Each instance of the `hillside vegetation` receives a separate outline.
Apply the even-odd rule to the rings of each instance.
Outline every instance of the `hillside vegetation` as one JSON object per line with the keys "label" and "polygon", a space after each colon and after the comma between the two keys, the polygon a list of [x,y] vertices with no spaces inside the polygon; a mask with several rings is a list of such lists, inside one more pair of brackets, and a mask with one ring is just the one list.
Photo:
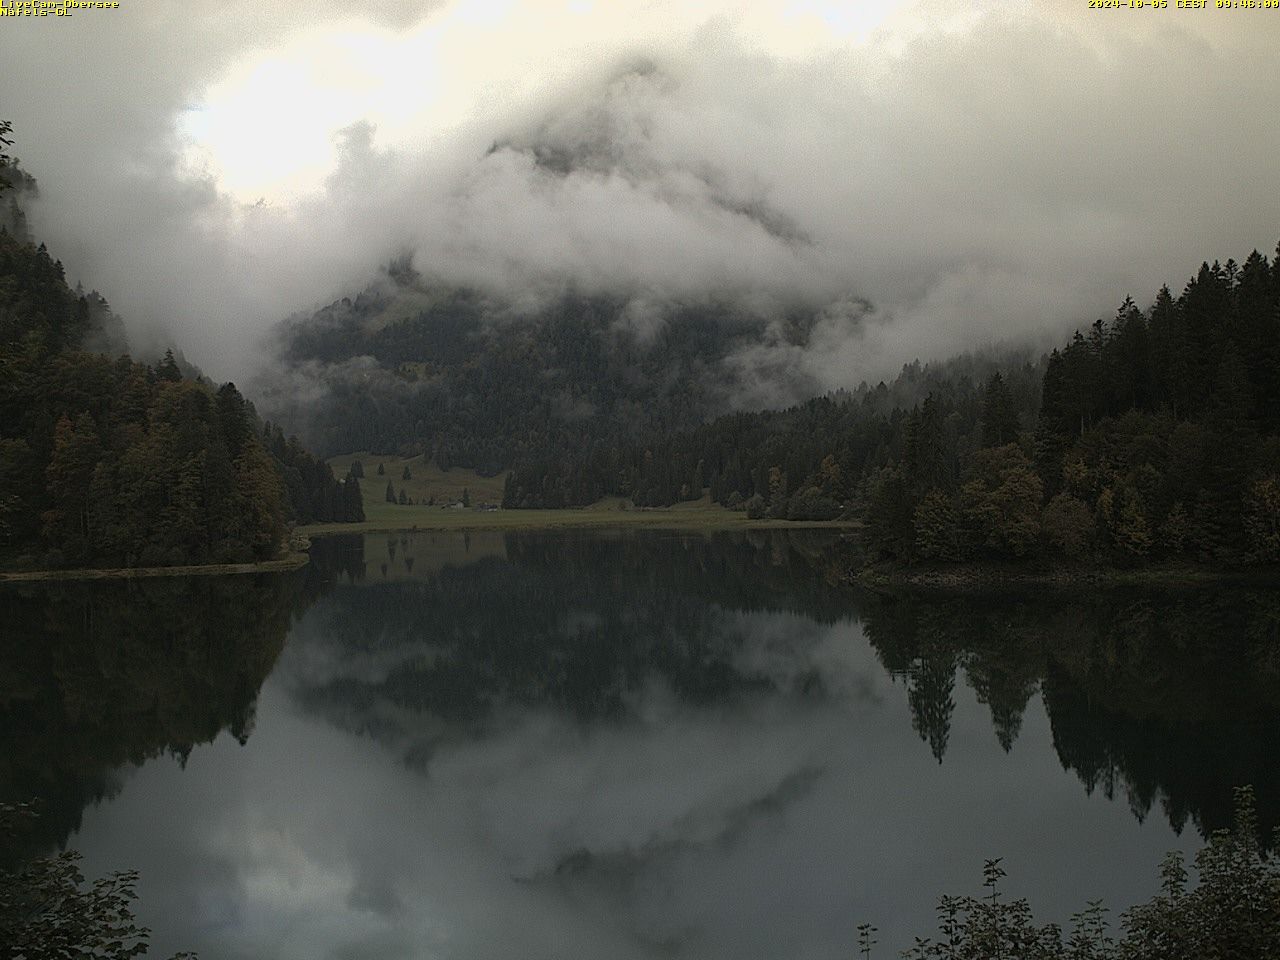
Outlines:
{"label": "hillside vegetation", "polygon": [[[1280,562],[1280,270],[1255,250],[1243,263],[1203,264],[1177,297],[1163,287],[1145,312],[1127,297],[1111,321],[1100,320],[1040,361],[998,364],[965,358],[942,364],[907,366],[895,382],[824,396],[785,410],[734,414],[688,430],[638,436],[624,444],[595,439],[563,454],[530,457],[516,464],[508,477],[504,505],[531,508],[577,505],[613,493],[650,506],[702,497],[755,515],[801,520],[853,515],[864,519],[873,556],[901,562],[1023,561],[1035,557],[1132,563],[1175,559],[1260,564]],[[903,405],[900,398],[914,393],[922,399]]]}
{"label": "hillside vegetation", "polygon": [[[0,563],[13,567],[144,567],[261,561],[278,555],[286,521],[362,519],[358,482],[339,484],[328,468],[278,429],[263,425],[232,383],[216,387],[180,365],[171,352],[151,365],[128,357],[120,323],[101,295],[70,290],[62,266],[46,249],[0,225]],[[0,193],[17,178],[8,161],[0,164]]]}

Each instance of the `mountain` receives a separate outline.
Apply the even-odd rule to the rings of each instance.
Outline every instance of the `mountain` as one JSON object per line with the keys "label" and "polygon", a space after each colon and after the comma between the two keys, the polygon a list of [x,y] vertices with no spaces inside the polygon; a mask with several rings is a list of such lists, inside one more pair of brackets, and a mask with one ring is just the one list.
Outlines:
{"label": "mountain", "polygon": [[639,434],[667,434],[694,427],[709,417],[741,407],[791,401],[820,392],[820,384],[798,364],[788,362],[789,349],[807,345],[815,322],[815,312],[801,308],[754,310],[715,296],[692,302],[650,301],[635,296],[592,294],[569,288],[524,303],[425,281],[405,264],[398,264],[377,284],[314,313],[290,319],[277,330],[275,369],[253,388],[263,410],[325,456],[356,450],[427,456],[446,468],[456,463],[490,476],[528,458],[552,455],[590,443],[622,442]]}
{"label": "mountain", "polygon": [[507,468],[504,507],[578,507],[613,494],[645,507],[703,498],[759,516],[793,519],[863,518],[873,555],[908,562],[1103,557],[1122,564],[1180,557],[1231,563],[1267,563],[1280,554],[1280,271],[1256,250],[1242,262],[1203,263],[1177,297],[1165,286],[1145,311],[1126,297],[1113,320],[1099,320],[1049,356],[994,351],[929,365],[909,364],[891,384],[860,384],[823,395],[794,352],[813,349],[822,310],[756,311],[733,302],[663,303],[644,313],[635,298],[563,292],[529,307],[426,283],[403,263],[362,295],[282,325],[278,343],[284,374],[264,402],[325,453],[359,449],[423,456],[493,474]]}

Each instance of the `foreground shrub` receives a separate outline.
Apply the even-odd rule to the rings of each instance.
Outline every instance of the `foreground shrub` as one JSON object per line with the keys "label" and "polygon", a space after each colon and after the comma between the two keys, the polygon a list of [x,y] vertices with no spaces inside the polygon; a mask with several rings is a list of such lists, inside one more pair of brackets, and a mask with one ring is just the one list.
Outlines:
{"label": "foreground shrub", "polygon": [[[1162,892],[1148,902],[1131,908],[1121,916],[1119,937],[1111,937],[1106,908],[1097,900],[1073,917],[1072,934],[1065,939],[1057,924],[1037,925],[1026,899],[1003,900],[998,883],[1006,876],[997,859],[985,862],[983,896],[942,897],[938,906],[939,932],[937,939],[917,939],[915,946],[901,954],[907,960],[1266,960],[1280,957],[1280,865],[1261,848],[1252,787],[1244,787],[1236,790],[1236,814],[1233,829],[1215,832],[1194,860],[1199,883],[1188,889],[1188,873],[1178,852],[1167,855],[1160,869]],[[861,926],[859,952],[869,957],[872,927]]]}

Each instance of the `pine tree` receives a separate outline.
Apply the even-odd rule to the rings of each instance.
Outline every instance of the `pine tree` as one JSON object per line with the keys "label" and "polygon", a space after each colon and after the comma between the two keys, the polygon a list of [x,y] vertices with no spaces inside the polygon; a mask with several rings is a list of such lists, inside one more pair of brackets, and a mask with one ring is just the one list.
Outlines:
{"label": "pine tree", "polygon": [[1225,344],[1220,334],[1230,311],[1231,292],[1222,267],[1216,262],[1211,266],[1203,262],[1196,277],[1189,281],[1179,301],[1180,311],[1185,332],[1177,365],[1185,370],[1186,381],[1183,388],[1183,408],[1187,410],[1202,409],[1212,391]]}
{"label": "pine tree", "polygon": [[1005,381],[1000,372],[995,372],[988,382],[984,394],[982,420],[982,442],[985,447],[999,446],[1016,441],[1019,428],[1017,413]]}
{"label": "pine tree", "polygon": [[1070,434],[1070,426],[1067,405],[1064,361],[1059,351],[1055,350],[1049,356],[1043,380],[1041,406],[1037,421],[1034,445],[1035,468],[1043,483],[1047,494],[1053,497],[1062,487],[1062,462]]}
{"label": "pine tree", "polygon": [[1154,386],[1151,348],[1147,322],[1131,298],[1127,297],[1117,312],[1107,350],[1114,355],[1114,362],[1109,365],[1109,375],[1112,381],[1113,415],[1131,409],[1150,409],[1154,401]]}
{"label": "pine tree", "polygon": [[914,507],[906,481],[901,470],[897,468],[887,468],[872,479],[866,517],[869,544],[878,556],[904,560],[912,558],[914,550],[914,538],[913,521]]}
{"label": "pine tree", "polygon": [[240,523],[238,535],[214,546],[223,557],[250,560],[264,560],[276,555],[283,538],[284,530],[282,501],[284,494],[283,486],[270,456],[258,442],[245,443],[235,462],[235,490],[233,500]]}
{"label": "pine tree", "polygon": [[96,426],[87,413],[80,413],[74,424],[64,415],[55,425],[52,457],[46,472],[48,489],[54,507],[45,517],[45,536],[64,555],[66,560],[74,563],[88,561],[93,551],[93,510],[89,495],[94,470],[103,454]]}
{"label": "pine tree", "polygon": [[177,382],[182,380],[182,375],[173,353],[172,349],[168,349],[155,369],[157,378],[162,381],[171,382]]}
{"label": "pine tree", "polygon": [[1246,260],[1241,270],[1235,292],[1236,317],[1231,335],[1240,345],[1248,368],[1254,412],[1268,431],[1280,430],[1280,278],[1280,271],[1255,249]]}
{"label": "pine tree", "polygon": [[1180,313],[1166,284],[1159,291],[1150,312],[1149,330],[1153,365],[1153,389],[1155,401],[1170,405],[1176,417],[1185,396],[1185,379],[1189,372],[1185,367],[1186,355]]}
{"label": "pine tree", "polygon": [[358,478],[351,476],[344,481],[342,487],[343,512],[340,519],[347,522],[361,522],[365,520],[362,492]]}
{"label": "pine tree", "polygon": [[1246,479],[1251,471],[1251,453],[1254,448],[1256,432],[1250,414],[1248,376],[1244,361],[1233,342],[1224,346],[1216,377],[1217,386],[1205,423],[1214,444],[1214,453],[1207,461],[1198,503],[1197,520],[1206,526],[1207,539],[1203,544],[1217,557],[1227,557],[1243,547],[1243,529],[1241,523],[1241,507]]}
{"label": "pine tree", "polygon": [[215,402],[216,411],[223,441],[231,458],[239,457],[252,432],[245,401],[233,383],[227,382],[217,392]]}

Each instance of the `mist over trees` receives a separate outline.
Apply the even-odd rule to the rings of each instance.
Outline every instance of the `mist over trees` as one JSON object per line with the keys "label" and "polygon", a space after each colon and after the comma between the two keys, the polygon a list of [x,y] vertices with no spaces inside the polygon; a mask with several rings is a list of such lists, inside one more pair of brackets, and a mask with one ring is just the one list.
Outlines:
{"label": "mist over trees", "polygon": [[[693,428],[707,418],[734,408],[763,379],[735,364],[734,355],[772,335],[771,321],[715,300],[665,304],[642,318],[632,297],[583,294],[570,289],[533,307],[518,307],[471,290],[432,286],[403,265],[393,267],[383,283],[280,327],[276,368],[253,387],[265,412],[297,432],[309,446],[326,456],[358,450],[434,459],[441,468],[468,467],[488,476],[533,457],[556,457],[589,442],[621,442],[639,432],[666,433]],[[811,395],[820,387],[797,371],[775,371],[766,387],[784,398]],[[811,320],[799,313],[784,323],[801,340]]]}
{"label": "mist over trees", "polygon": [[[516,466],[508,478],[505,505],[515,507],[579,505],[609,494],[627,497],[640,506],[664,506],[709,495],[711,501],[764,516],[786,519],[827,519],[848,512],[868,469],[890,463],[898,454],[901,435],[911,414],[903,409],[921,401],[931,408],[945,402],[957,415],[952,424],[957,451],[979,445],[982,379],[997,369],[997,357],[968,356],[937,364],[909,363],[892,384],[860,385],[855,389],[822,396],[785,410],[730,414],[685,433],[652,433],[595,440],[563,453]],[[1038,396],[1041,366],[1031,359],[1006,357],[1012,390],[1023,405],[1034,405]]]}
{"label": "mist over trees", "polygon": [[[897,561],[939,563],[1048,557],[1132,563],[1181,557],[1218,562],[1270,563],[1280,559],[1280,281],[1269,259],[1255,250],[1242,262],[1203,263],[1178,295],[1163,287],[1146,310],[1127,297],[1112,320],[1099,320],[1045,357],[990,352],[940,363],[908,364],[893,382],[838,391],[780,410],[729,412],[755,389],[736,357],[776,333],[776,326],[725,304],[671,305],[642,333],[627,299],[566,294],[529,315],[470,292],[429,288],[407,266],[393,267],[387,284],[285,325],[280,336],[284,386],[267,400],[326,452],[363,449],[433,458],[444,469],[457,464],[490,475],[510,467],[502,504],[510,509],[583,506],[614,495],[646,508],[702,498],[761,517],[801,520],[861,517],[874,556]],[[802,393],[813,385],[784,366],[774,370],[776,395]],[[805,343],[813,319],[799,310],[784,323],[796,343]],[[279,405],[282,395],[314,396],[296,387],[295,376],[321,391],[304,409]]]}
{"label": "mist over trees", "polygon": [[[278,554],[286,521],[362,519],[358,480],[337,483],[329,467],[273,428],[264,427],[233,383],[217,387],[186,375],[171,351],[151,366],[117,353],[126,348],[120,324],[101,295],[70,290],[62,267],[42,244],[38,246],[0,225],[0,558],[20,566],[147,566],[259,561]],[[13,163],[8,160],[0,172],[11,183]]]}
{"label": "mist over trees", "polygon": [[[1257,250],[1241,263],[1203,264],[1177,298],[1164,286],[1145,312],[1127,297],[1111,321],[1100,320],[1037,363],[1003,364],[966,361],[906,367],[894,383],[827,395],[783,411],[734,414],[684,432],[636,431],[637,439],[593,435],[587,442],[519,462],[508,477],[505,507],[553,507],[585,504],[612,493],[645,507],[702,498],[760,516],[797,519],[861,516],[874,556],[902,561],[947,562],[1097,556],[1124,563],[1182,556],[1222,562],[1272,563],[1280,559],[1280,274]],[[895,403],[914,392],[921,400]]]}
{"label": "mist over trees", "polygon": [[1146,312],[1127,297],[1111,321],[1100,320],[1049,356],[1035,425],[1002,447],[988,426],[1006,415],[996,387],[982,413],[988,432],[982,448],[954,471],[937,471],[933,465],[954,456],[936,409],[915,410],[902,436],[902,457],[870,483],[867,509],[877,551],[899,559],[1010,558],[1040,553],[1073,556],[1095,553],[1128,563],[1151,557],[1189,556],[1213,561],[1271,563],[1280,557],[1280,276],[1256,250],[1243,263],[1203,264],[1177,298],[1164,286]]}
{"label": "mist over trees", "polygon": [[[284,523],[362,519],[358,476],[339,480],[302,442],[327,455],[359,449],[417,457],[490,475],[509,469],[502,504],[509,508],[581,506],[615,495],[643,508],[703,499],[759,517],[800,520],[861,517],[875,558],[924,563],[1095,557],[1126,563],[1181,556],[1218,562],[1270,563],[1280,558],[1280,279],[1265,255],[1201,266],[1177,297],[1165,286],[1145,311],[1127,297],[1111,321],[1100,320],[1046,357],[990,352],[927,365],[908,364],[894,382],[837,391],[784,409],[751,411],[753,400],[811,395],[818,386],[785,348],[812,349],[823,318],[812,307],[776,305],[765,311],[714,299],[641,304],[633,296],[565,291],[523,305],[425,281],[406,260],[391,264],[383,281],[277,330],[277,371],[256,386],[274,422],[263,423],[233,385],[216,389],[169,358],[151,367],[104,357],[124,348],[121,324],[98,293],[71,292],[49,252],[5,230],[0,264],[7,277],[0,331],[7,369],[0,550],[49,563],[172,563],[269,556]],[[11,159],[3,169],[10,183],[27,183]]]}

